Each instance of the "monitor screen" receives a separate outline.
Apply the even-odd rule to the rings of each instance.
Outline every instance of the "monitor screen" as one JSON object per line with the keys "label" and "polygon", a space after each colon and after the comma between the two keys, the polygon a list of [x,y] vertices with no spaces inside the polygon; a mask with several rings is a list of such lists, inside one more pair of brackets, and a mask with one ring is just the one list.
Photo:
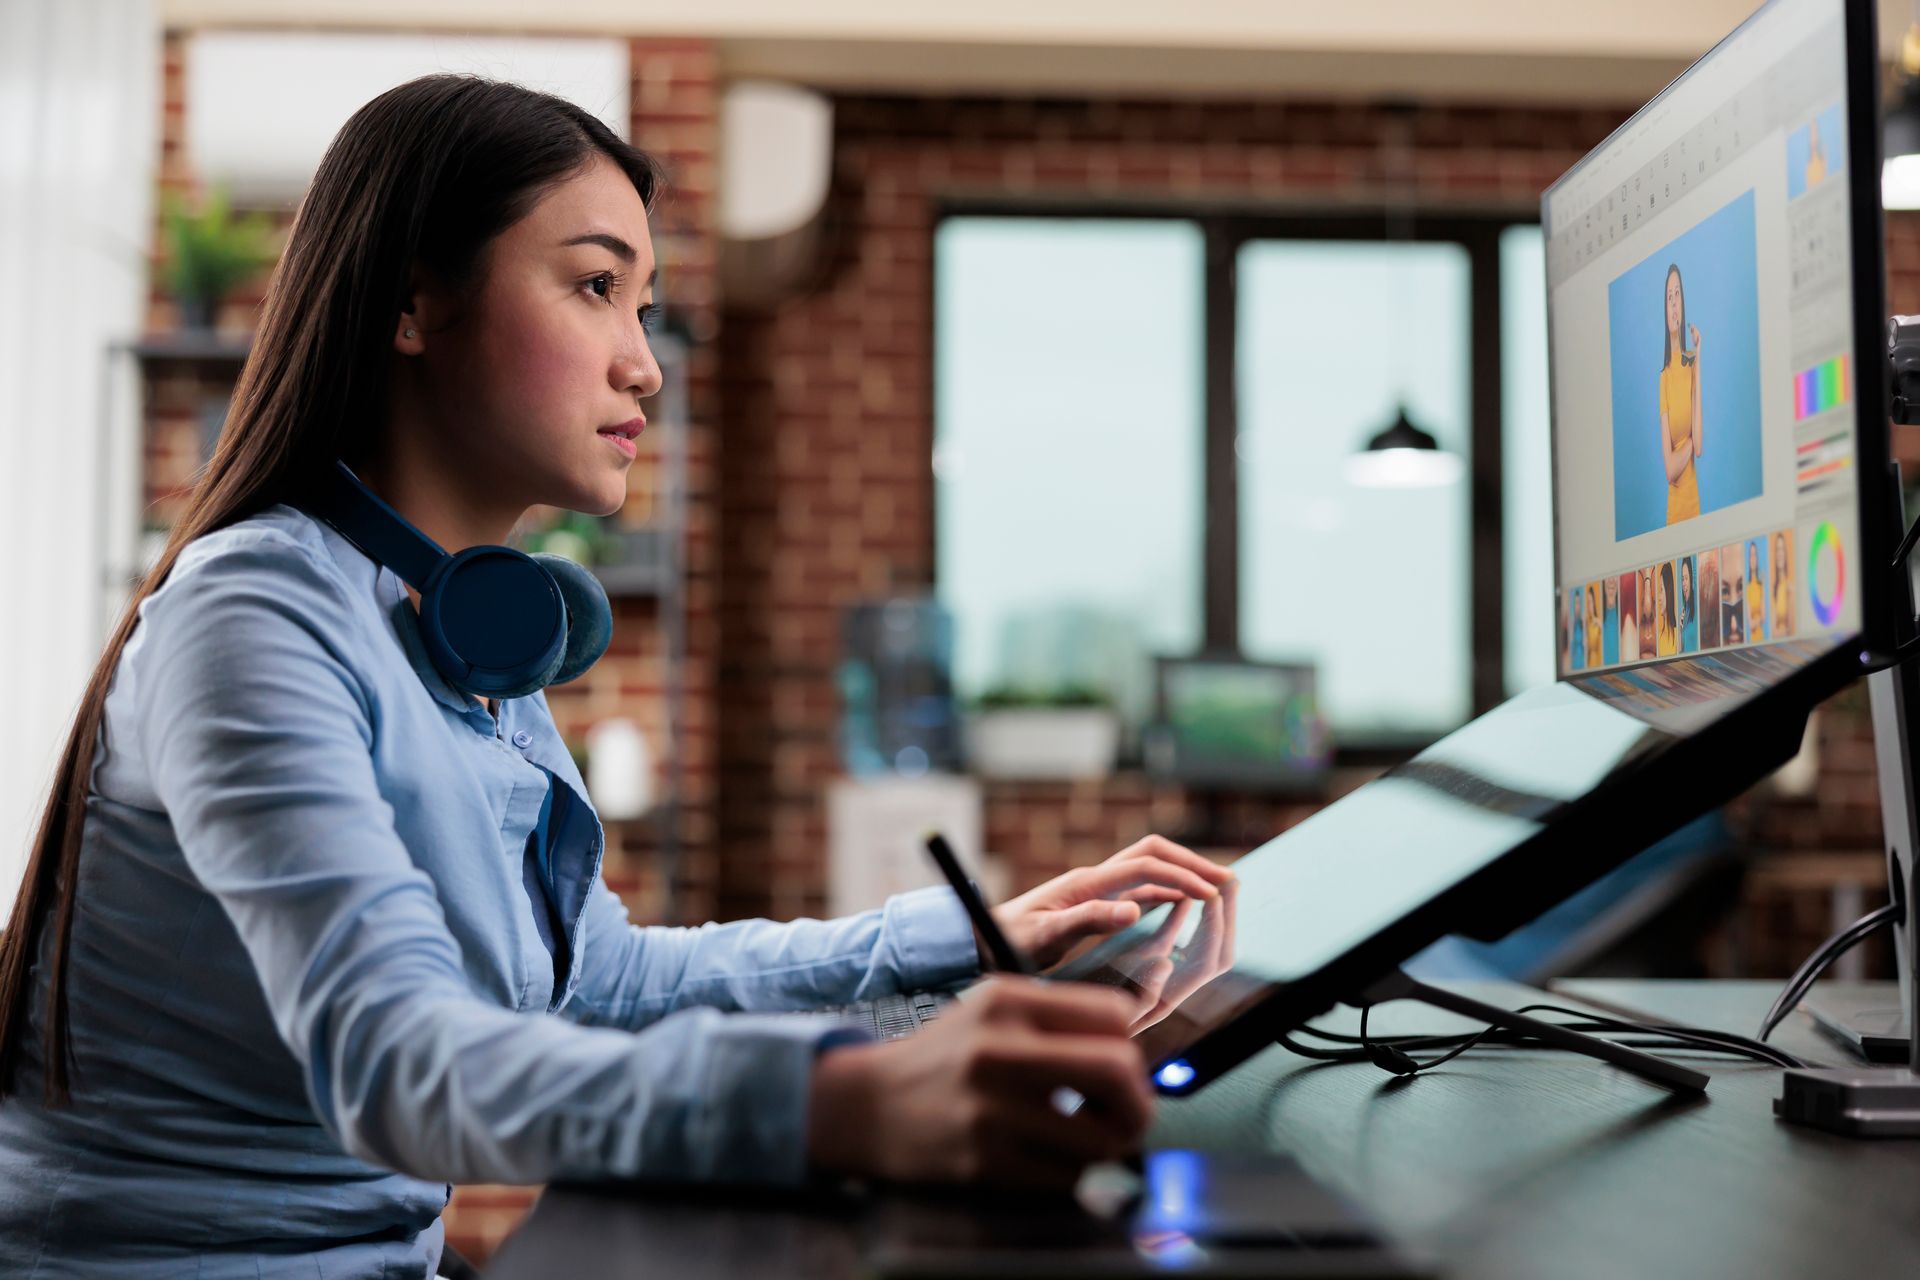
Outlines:
{"label": "monitor screen", "polygon": [[1548,298],[1559,676],[1630,710],[1700,709],[1700,694],[1738,695],[1765,683],[1778,664],[1751,655],[1792,641],[1827,649],[1862,629],[1857,400],[1857,362],[1850,229],[1844,12],[1839,0],[1781,0],[1763,9],[1553,186],[1541,202]]}
{"label": "monitor screen", "polygon": [[1199,785],[1309,787],[1323,781],[1332,756],[1315,694],[1316,674],[1312,665],[1247,661],[1239,658],[1161,659],[1156,664],[1159,722],[1153,726],[1144,745],[1147,765],[1153,775]]}

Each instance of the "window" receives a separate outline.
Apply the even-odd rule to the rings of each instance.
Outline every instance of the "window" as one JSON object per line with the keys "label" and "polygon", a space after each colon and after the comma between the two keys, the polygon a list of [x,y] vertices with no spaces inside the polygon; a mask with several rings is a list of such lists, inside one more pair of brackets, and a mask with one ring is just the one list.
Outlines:
{"label": "window", "polygon": [[[1544,294],[1539,228],[1501,217],[1421,217],[1390,241],[1379,217],[1046,210],[976,203],[951,207],[935,231],[935,472],[937,592],[956,617],[955,684],[964,696],[994,685],[1104,684],[1135,717],[1148,706],[1151,654],[1237,650],[1252,659],[1309,659],[1319,665],[1323,703],[1342,749],[1401,749],[1439,736],[1513,692],[1553,677]],[[1412,420],[1467,465],[1457,484],[1427,490],[1375,491],[1351,484],[1344,464],[1404,406]]]}
{"label": "window", "polygon": [[1194,223],[1175,220],[954,217],[940,223],[935,238],[935,436],[936,568],[939,596],[956,618],[954,684],[963,697],[1003,683],[1036,690],[1090,684],[1107,688],[1136,719],[1147,707],[1152,652],[1190,652],[1201,643],[1203,374],[1202,237]]}
{"label": "window", "polygon": [[1469,458],[1469,258],[1463,246],[1451,243],[1370,243],[1260,240],[1239,249],[1235,362],[1238,410],[1239,648],[1252,659],[1316,661],[1322,710],[1343,739],[1442,733],[1467,719],[1471,707],[1469,483],[1405,490],[1361,487],[1346,478],[1345,461],[1394,420],[1400,406],[1447,451]]}

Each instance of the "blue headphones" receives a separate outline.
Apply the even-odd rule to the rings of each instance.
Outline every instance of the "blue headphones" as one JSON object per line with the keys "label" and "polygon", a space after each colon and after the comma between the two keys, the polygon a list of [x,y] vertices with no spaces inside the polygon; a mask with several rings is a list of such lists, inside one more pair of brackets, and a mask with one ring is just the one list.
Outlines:
{"label": "blue headphones", "polygon": [[420,630],[429,659],[450,686],[471,694],[502,699],[521,697],[552,684],[567,683],[584,673],[605,652],[612,634],[612,612],[604,589],[593,573],[566,557],[542,553],[532,555],[501,545],[477,545],[450,555],[357,479],[344,462],[337,460],[317,492],[299,504],[420,593]]}

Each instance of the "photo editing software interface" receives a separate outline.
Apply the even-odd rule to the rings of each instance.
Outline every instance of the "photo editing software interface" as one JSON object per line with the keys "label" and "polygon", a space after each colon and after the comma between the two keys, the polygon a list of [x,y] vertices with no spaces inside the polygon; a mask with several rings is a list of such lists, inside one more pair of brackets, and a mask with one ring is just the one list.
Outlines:
{"label": "photo editing software interface", "polygon": [[1544,208],[1554,444],[1558,673],[1624,709],[1650,713],[1765,686],[1860,627],[1854,361],[1842,10],[1837,0],[1779,0],[1746,24],[1546,195]]}

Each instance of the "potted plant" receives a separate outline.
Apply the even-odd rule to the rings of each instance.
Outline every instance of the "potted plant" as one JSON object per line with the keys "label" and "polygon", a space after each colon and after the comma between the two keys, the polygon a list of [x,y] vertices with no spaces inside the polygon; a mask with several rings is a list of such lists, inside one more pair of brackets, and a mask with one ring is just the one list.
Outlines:
{"label": "potted plant", "polygon": [[1103,691],[1087,686],[1064,686],[1048,691],[1003,686],[988,690],[977,702],[967,725],[968,759],[974,771],[984,776],[1026,779],[1101,778],[1112,772],[1121,727],[1110,698]]}
{"label": "potted plant", "polygon": [[273,262],[277,256],[272,219],[263,213],[234,216],[226,187],[217,184],[209,190],[201,207],[194,211],[178,191],[162,192],[163,240],[167,250],[161,283],[177,304],[184,329],[211,330],[222,298],[234,287]]}

